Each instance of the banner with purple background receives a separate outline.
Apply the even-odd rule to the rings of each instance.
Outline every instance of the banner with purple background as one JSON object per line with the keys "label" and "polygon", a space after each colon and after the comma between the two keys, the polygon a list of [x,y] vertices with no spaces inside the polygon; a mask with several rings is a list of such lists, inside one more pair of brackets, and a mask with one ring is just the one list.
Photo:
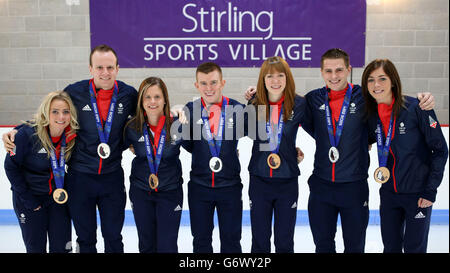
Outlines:
{"label": "banner with purple background", "polygon": [[103,43],[113,47],[119,56],[119,63],[122,68],[165,67],[195,67],[202,62],[213,61],[224,67],[259,67],[267,57],[278,55],[286,59],[291,67],[320,67],[320,57],[328,49],[338,47],[349,53],[351,65],[355,67],[364,66],[366,19],[366,0],[204,0],[91,0],[90,7],[91,48]]}

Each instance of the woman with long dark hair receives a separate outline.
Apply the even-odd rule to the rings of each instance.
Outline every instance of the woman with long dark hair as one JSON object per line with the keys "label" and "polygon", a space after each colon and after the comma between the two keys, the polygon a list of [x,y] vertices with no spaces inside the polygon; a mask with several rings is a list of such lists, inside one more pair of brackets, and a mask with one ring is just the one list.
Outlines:
{"label": "woman with long dark hair", "polygon": [[170,114],[170,106],[167,88],[165,84],[160,78],[154,77],[144,79],[139,88],[136,115],[128,122],[124,133],[126,146],[133,145],[136,156],[133,160],[130,178],[130,188],[129,193],[139,238],[139,251],[143,253],[166,252],[178,252],[177,241],[183,203],[182,174],[181,163],[179,159],[181,139],[171,136],[170,127],[174,120]]}

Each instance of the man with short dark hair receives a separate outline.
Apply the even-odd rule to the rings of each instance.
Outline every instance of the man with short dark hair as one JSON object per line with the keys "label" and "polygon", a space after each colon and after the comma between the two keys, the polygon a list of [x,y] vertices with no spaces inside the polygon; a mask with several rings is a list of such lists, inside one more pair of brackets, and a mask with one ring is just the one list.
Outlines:
{"label": "man with short dark hair", "polygon": [[[240,175],[240,164],[237,152],[238,138],[236,127],[236,114],[226,111],[226,106],[245,106],[238,102],[222,95],[222,91],[225,85],[220,66],[214,63],[208,62],[197,66],[195,87],[199,91],[201,98],[187,104],[186,106],[190,113],[190,140],[183,147],[192,154],[192,164],[188,186],[188,200],[194,253],[212,253],[212,233],[214,226],[213,217],[216,208],[219,225],[221,253],[242,253],[240,242],[242,225],[242,185]],[[227,137],[225,128],[233,128],[233,137]],[[198,136],[204,135],[206,137],[197,138],[194,134]],[[196,112],[201,114],[195,116]]]}
{"label": "man with short dark hair", "polygon": [[[302,124],[304,128],[316,141],[316,147],[313,172],[308,181],[310,192],[308,204],[308,212],[310,225],[317,252],[336,253],[335,238],[338,215],[340,216],[345,253],[363,253],[365,246],[366,230],[369,219],[369,189],[367,180],[369,164],[368,145],[375,142],[373,135],[369,133],[367,122],[364,116],[364,101],[360,86],[349,83],[347,79],[352,69],[350,63],[348,54],[343,49],[333,48],[323,54],[321,60],[321,74],[326,86],[309,92],[306,96],[308,113],[311,124]],[[422,101],[427,101],[428,95]]]}

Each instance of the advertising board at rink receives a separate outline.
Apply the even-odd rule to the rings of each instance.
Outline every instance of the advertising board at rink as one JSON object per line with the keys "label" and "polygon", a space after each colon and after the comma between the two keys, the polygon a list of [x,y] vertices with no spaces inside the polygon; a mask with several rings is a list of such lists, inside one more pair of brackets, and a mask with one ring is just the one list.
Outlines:
{"label": "advertising board at rink", "polygon": [[[114,1],[98,0],[90,1],[91,47],[104,43],[113,47],[121,58],[121,67],[128,68],[151,67],[196,67],[200,62],[213,61],[224,67],[251,67],[260,66],[263,60],[271,56],[281,56],[293,67],[320,67],[320,56],[331,47],[342,48],[352,56],[352,66],[361,68],[364,64],[365,47],[366,5],[365,0],[341,0],[339,5],[331,5],[331,0],[318,1],[312,0],[297,1],[293,0],[232,0],[214,1],[206,0],[172,1],[140,0],[129,1],[119,0]],[[118,17],[114,20],[110,20],[111,16]],[[347,24],[351,17],[352,24]]]}
{"label": "advertising board at rink", "polygon": [[[227,55],[231,56],[232,60],[245,60],[255,61],[264,60],[271,56],[280,56],[286,59],[297,61],[311,60],[311,44],[307,44],[291,43],[286,45],[280,44],[276,44],[274,49],[265,44],[244,43],[242,44],[227,44],[224,46],[228,49]],[[169,43],[165,44],[159,43],[155,44],[151,43],[144,46],[145,55],[144,60],[149,61],[159,61],[165,58],[175,61],[181,60],[186,61],[216,61],[219,57],[219,44],[215,43],[207,44],[203,43],[193,44],[183,44]]]}

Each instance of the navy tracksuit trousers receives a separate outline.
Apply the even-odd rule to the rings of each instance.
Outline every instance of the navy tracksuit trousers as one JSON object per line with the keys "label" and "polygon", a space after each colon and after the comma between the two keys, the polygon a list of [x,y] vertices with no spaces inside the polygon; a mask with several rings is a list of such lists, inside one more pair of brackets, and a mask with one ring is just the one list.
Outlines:
{"label": "navy tracksuit trousers", "polygon": [[188,200],[190,216],[191,230],[193,237],[193,253],[213,253],[212,242],[212,234],[214,226],[214,220],[213,222],[215,208],[217,208],[217,213],[221,244],[220,248],[222,253],[242,253],[241,243],[240,245],[242,226],[242,184],[236,184],[228,187],[212,188],[202,186],[190,181],[188,184]]}
{"label": "navy tracksuit trousers", "polygon": [[251,175],[249,186],[250,211],[252,235],[252,242],[251,253],[271,253],[272,219],[272,214],[274,217],[274,244],[276,253],[294,253],[294,234],[296,222],[298,194],[298,177],[291,179],[264,178]]}
{"label": "navy tracksuit trousers", "polygon": [[308,213],[310,225],[317,253],[336,253],[335,238],[338,216],[340,214],[345,253],[364,253],[366,232],[369,218],[369,209],[368,204],[369,192],[367,180],[356,181],[349,183],[337,183],[323,180],[312,174],[308,181],[310,189],[310,193],[308,205]]}
{"label": "navy tracksuit trousers", "polygon": [[47,237],[48,235],[49,247],[49,253],[66,253],[72,251],[71,232],[71,222],[68,209],[66,204],[58,204],[47,199],[52,198],[50,195],[36,196],[44,205],[38,211],[27,210],[14,192],[13,193],[13,207],[19,222],[27,253],[46,253],[47,243]]}
{"label": "navy tracksuit trousers", "polygon": [[100,175],[77,172],[69,168],[69,172],[66,175],[65,185],[69,196],[68,203],[69,209],[78,238],[77,239],[78,246],[81,253],[96,253],[97,218],[96,209],[98,208],[100,218],[102,235],[104,239],[104,249],[105,253],[123,253],[123,247],[121,231],[124,223],[126,199],[126,194],[124,184],[124,175],[122,167],[114,172]]}
{"label": "navy tracksuit trousers", "polygon": [[424,208],[418,207],[419,194],[399,194],[380,189],[380,210],[381,232],[385,253],[402,253],[402,249],[406,253],[426,253],[431,216],[432,211],[432,207]]}
{"label": "navy tracksuit trousers", "polygon": [[150,192],[139,188],[131,184],[129,194],[139,239],[139,249],[140,253],[178,253],[177,243],[183,203],[183,190],[181,186],[177,189],[169,191]]}

